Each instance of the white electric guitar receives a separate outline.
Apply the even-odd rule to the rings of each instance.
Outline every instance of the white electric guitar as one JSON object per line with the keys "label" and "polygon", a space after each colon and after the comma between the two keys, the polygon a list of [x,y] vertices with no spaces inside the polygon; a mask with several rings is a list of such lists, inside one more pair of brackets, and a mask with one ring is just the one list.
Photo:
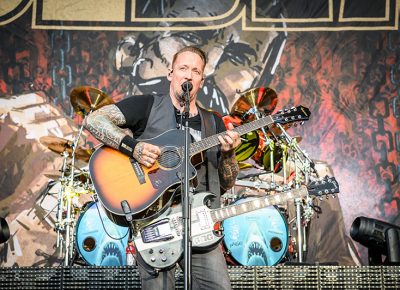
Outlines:
{"label": "white electric guitar", "polygon": [[[206,249],[214,246],[224,237],[214,229],[214,225],[218,222],[234,216],[257,210],[268,206],[282,204],[286,201],[307,196],[320,196],[338,193],[339,187],[335,178],[326,176],[324,179],[312,182],[305,188],[296,189],[272,195],[264,196],[250,201],[235,205],[231,205],[217,209],[210,209],[204,205],[205,200],[214,194],[207,192],[194,195],[191,219],[192,249],[198,249],[202,248]],[[172,266],[179,260],[183,253],[183,233],[184,233],[181,209],[181,206],[176,206],[168,209],[158,218],[143,226],[134,238],[135,245],[138,251],[146,263],[156,269],[163,269]]]}

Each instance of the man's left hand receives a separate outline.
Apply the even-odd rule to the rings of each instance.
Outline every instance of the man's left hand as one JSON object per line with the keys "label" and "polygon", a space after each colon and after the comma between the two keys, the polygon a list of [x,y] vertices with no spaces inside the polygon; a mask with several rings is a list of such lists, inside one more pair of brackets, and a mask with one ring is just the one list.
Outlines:
{"label": "man's left hand", "polygon": [[221,151],[224,152],[229,152],[241,144],[241,139],[238,133],[234,131],[233,132],[234,127],[230,122],[228,125],[228,129],[225,133],[225,134],[218,136],[218,138],[221,144]]}

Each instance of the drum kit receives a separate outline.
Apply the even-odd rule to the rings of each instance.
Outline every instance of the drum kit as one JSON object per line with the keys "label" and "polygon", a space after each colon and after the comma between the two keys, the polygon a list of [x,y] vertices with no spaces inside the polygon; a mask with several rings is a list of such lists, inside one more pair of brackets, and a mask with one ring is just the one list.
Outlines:
{"label": "drum kit", "polygon": [[[125,249],[128,243],[128,228],[116,224],[109,219],[97,198],[87,167],[79,168],[76,164],[76,159],[87,163],[95,149],[82,147],[78,144],[82,134],[85,118],[94,111],[106,105],[113,103],[112,99],[100,90],[86,86],[74,88],[70,95],[71,104],[76,113],[84,118],[77,135],[73,140],[52,136],[42,136],[39,141],[50,150],[62,156],[63,163],[60,170],[44,172],[44,175],[53,181],[47,195],[56,196],[54,205],[44,208],[50,213],[55,212],[56,218],[54,229],[58,235],[56,245],[65,266],[70,266],[80,257],[87,265],[116,266],[126,265]],[[240,203],[252,197],[246,195],[246,188],[260,190],[260,194],[267,195],[287,190],[291,187],[296,188],[307,182],[312,172],[312,162],[299,146],[302,137],[291,137],[286,131],[290,125],[275,124],[270,127],[265,127],[242,136],[242,144],[235,149],[241,172],[235,187],[245,189],[241,191],[232,190],[222,197],[222,205]],[[238,265],[276,265],[287,255],[288,249],[292,246],[289,239],[287,219],[279,208],[272,206],[225,220],[222,225],[227,262]],[[248,90],[240,95],[232,107],[229,115],[223,118],[224,122],[239,126],[272,114],[278,102],[277,94],[271,89],[261,87]],[[298,200],[296,204],[296,225],[304,225],[311,215],[307,207],[308,201]],[[304,240],[304,231],[298,226],[298,234],[296,238],[298,261],[302,262],[302,251]],[[288,171],[288,163],[294,164],[294,172]],[[279,174],[283,175],[281,184],[275,180]]]}
{"label": "drum kit", "polygon": [[[286,132],[293,124],[288,123],[284,125],[277,124],[254,131],[242,136],[242,143],[235,150],[237,159],[241,170],[235,184],[234,189],[223,196],[222,205],[235,204],[245,202],[254,197],[254,190],[258,190],[260,195],[270,195],[295,189],[308,184],[310,177],[315,178],[316,173],[313,162],[298,145],[303,139],[299,136],[292,137]],[[311,198],[306,200],[298,199],[293,200],[295,211],[294,216],[290,221],[287,207],[271,206],[225,220],[222,224],[222,228],[224,235],[223,246],[228,262],[233,265],[256,266],[273,266],[285,259],[298,262],[303,262],[303,253],[306,248],[305,240],[306,227],[313,213]],[[272,89],[260,87],[251,89],[242,93],[232,107],[229,115],[223,118],[226,123],[232,123],[238,126],[264,117],[271,114],[279,101],[276,94]],[[289,226],[291,223],[296,233],[296,237],[292,236]],[[251,189],[251,195],[246,193],[247,189]]]}
{"label": "drum kit", "polygon": [[56,246],[65,266],[72,265],[76,259],[78,251],[80,257],[89,265],[119,266],[125,264],[125,255],[117,254],[122,246],[124,251],[127,243],[127,229],[114,224],[110,221],[97,201],[94,188],[87,167],[82,168],[76,167],[76,161],[88,162],[95,149],[82,147],[78,144],[81,137],[85,118],[92,112],[106,105],[113,103],[112,99],[99,89],[85,86],[73,89],[70,95],[70,101],[75,112],[84,118],[77,135],[73,141],[54,136],[44,136],[39,139],[42,144],[52,151],[59,154],[64,158],[60,171],[48,171],[43,174],[52,180],[46,194],[52,198],[56,195],[55,200],[45,203],[43,198],[40,205],[50,213],[55,212],[56,218],[54,229],[57,234]]}

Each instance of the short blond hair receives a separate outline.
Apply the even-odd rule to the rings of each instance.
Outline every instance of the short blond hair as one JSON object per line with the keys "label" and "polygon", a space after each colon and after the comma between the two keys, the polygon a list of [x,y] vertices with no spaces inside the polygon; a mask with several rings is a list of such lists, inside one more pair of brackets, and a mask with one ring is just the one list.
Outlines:
{"label": "short blond hair", "polygon": [[207,60],[205,52],[201,49],[197,47],[193,46],[186,46],[174,54],[172,62],[172,68],[178,56],[182,53],[187,52],[191,52],[196,54],[199,55],[202,60],[204,64],[203,68],[206,66]]}

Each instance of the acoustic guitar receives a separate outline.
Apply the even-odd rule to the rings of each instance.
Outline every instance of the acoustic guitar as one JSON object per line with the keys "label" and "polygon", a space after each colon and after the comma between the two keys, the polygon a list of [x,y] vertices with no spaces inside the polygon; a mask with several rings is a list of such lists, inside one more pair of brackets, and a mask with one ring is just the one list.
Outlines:
{"label": "acoustic guitar", "polygon": [[[99,147],[92,155],[89,161],[89,169],[94,187],[99,198],[111,220],[120,225],[126,225],[126,213],[121,204],[129,205],[131,217],[135,220],[150,220],[160,215],[167,206],[171,204],[177,188],[181,184],[184,161],[184,130],[173,129],[165,132],[154,138],[142,141],[161,147],[161,152],[155,164],[150,168],[142,166],[133,158],[129,157],[114,149],[106,146]],[[277,114],[264,117],[237,127],[233,129],[241,136],[252,131],[275,124],[289,124],[308,120],[310,115],[309,109],[302,106],[298,106],[283,111]],[[189,152],[191,159],[196,155],[212,147],[220,144],[218,136],[226,134],[223,132],[190,144]],[[196,175],[196,171],[191,163],[189,171],[191,181]]]}

